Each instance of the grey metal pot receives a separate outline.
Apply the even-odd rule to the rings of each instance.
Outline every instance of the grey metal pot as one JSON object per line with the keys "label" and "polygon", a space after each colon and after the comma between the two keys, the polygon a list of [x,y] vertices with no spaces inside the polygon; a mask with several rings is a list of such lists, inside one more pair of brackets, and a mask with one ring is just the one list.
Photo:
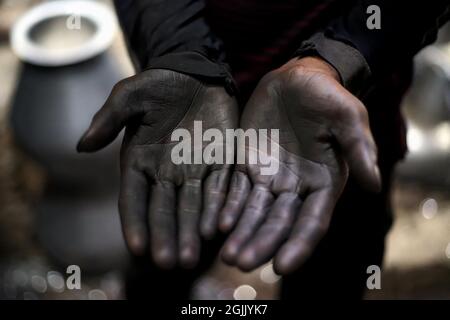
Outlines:
{"label": "grey metal pot", "polygon": [[[88,271],[104,271],[124,265],[127,256],[121,233],[117,209],[117,200],[119,177],[118,163],[119,143],[115,143],[98,153],[90,155],[77,153],[75,148],[78,140],[89,124],[92,117],[106,99],[113,85],[128,74],[129,70],[123,69],[109,49],[116,28],[111,23],[112,11],[107,7],[91,1],[62,1],[44,3],[31,11],[13,29],[12,41],[14,50],[24,62],[22,66],[11,113],[11,123],[18,145],[47,171],[48,185],[41,201],[36,208],[37,233],[41,243],[54,260],[63,266],[75,264]],[[69,19],[78,19],[82,28],[67,28]],[[30,45],[22,43],[29,41],[34,49],[27,50]],[[14,33],[21,29],[19,36]],[[93,39],[102,43],[92,43]],[[103,38],[97,37],[100,31]]]}

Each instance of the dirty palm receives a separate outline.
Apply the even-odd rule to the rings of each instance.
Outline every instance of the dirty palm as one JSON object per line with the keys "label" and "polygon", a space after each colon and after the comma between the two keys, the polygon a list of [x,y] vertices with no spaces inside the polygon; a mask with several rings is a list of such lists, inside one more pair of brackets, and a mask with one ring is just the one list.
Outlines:
{"label": "dirty palm", "polygon": [[177,263],[184,267],[192,267],[197,264],[200,251],[200,238],[199,225],[203,235],[208,237],[215,228],[218,213],[224,200],[232,167],[225,164],[174,164],[171,160],[171,150],[177,143],[170,141],[173,130],[182,128],[194,133],[194,120],[202,121],[204,129],[214,128],[223,132],[227,129],[235,129],[238,123],[237,102],[222,87],[206,85],[191,77],[177,72],[156,69],[146,71],[117,83],[105,104],[95,116],[89,128],[78,144],[78,151],[95,151],[105,146],[115,139],[119,132],[126,126],[125,134],[121,151],[121,184],[119,202],[119,207],[125,239],[131,251],[136,254],[142,254],[149,248],[155,263],[163,268],[171,268]]}
{"label": "dirty palm", "polygon": [[[134,254],[141,254],[149,247],[156,265],[168,269],[178,263],[184,267],[194,267],[198,261],[200,250],[200,236],[211,238],[219,228],[222,232],[231,232],[222,251],[224,261],[249,271],[275,257],[275,270],[279,273],[289,273],[299,267],[309,255],[326,231],[335,205],[346,183],[349,167],[363,186],[376,191],[379,187],[379,177],[376,167],[376,149],[370,132],[366,110],[358,100],[340,85],[337,75],[317,60],[295,59],[263,78],[244,109],[240,122],[236,100],[222,88],[205,84],[187,75],[166,70],[149,70],[120,82],[115,87],[102,109],[96,114],[90,127],[80,141],[78,149],[82,151],[95,151],[109,144],[126,125],[126,130],[121,155],[121,188],[119,206],[126,241]],[[228,164],[174,164],[170,156],[175,143],[170,139],[172,131],[181,128],[193,133],[195,121],[202,121],[203,129],[219,129],[224,135],[227,129],[280,129],[279,150],[279,170],[273,175],[261,175],[261,165],[247,162],[233,167]],[[341,121],[335,122],[336,115]]]}

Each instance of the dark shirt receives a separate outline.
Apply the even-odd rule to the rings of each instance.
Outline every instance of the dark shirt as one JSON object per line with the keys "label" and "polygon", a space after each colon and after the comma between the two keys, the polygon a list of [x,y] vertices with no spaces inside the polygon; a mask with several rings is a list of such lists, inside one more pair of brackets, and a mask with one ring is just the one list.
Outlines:
{"label": "dark shirt", "polygon": [[[119,17],[137,68],[164,68],[185,73],[230,87],[233,79],[239,88],[241,101],[245,101],[258,81],[264,74],[286,62],[302,44],[309,42],[308,53],[321,55],[336,68],[348,89],[358,95],[362,92],[362,85],[368,89],[364,91],[369,98],[359,97],[367,104],[372,119],[382,123],[384,135],[388,137],[386,142],[397,159],[405,149],[404,137],[398,120],[400,100],[410,83],[412,58],[422,48],[436,39],[438,28],[450,18],[449,0],[417,1],[367,0],[244,0],[115,0]],[[378,5],[381,10],[381,30],[369,30],[366,24],[368,16],[367,9],[369,5]],[[355,81],[347,81],[346,77],[352,77],[355,70],[367,73]],[[384,95],[386,103],[381,106],[373,105],[374,97]],[[356,51],[360,57],[350,59],[349,49]],[[323,32],[322,40],[312,36],[318,32]],[[392,139],[392,135],[402,136],[398,139]],[[392,127],[391,133],[385,127]]]}
{"label": "dark shirt", "polygon": [[336,13],[336,1],[306,1],[290,0],[278,1],[274,0],[264,1],[251,0],[247,1],[231,0],[224,1],[218,0],[206,0],[206,16],[209,24],[216,34],[223,40],[227,54],[228,61],[232,67],[234,78],[242,91],[248,91],[247,89],[266,73],[286,62],[300,45],[302,41],[308,39],[312,34],[326,25]]}
{"label": "dark shirt", "polygon": [[[115,0],[120,20],[132,50],[136,55],[140,67],[145,68],[149,66],[151,60],[172,53],[197,52],[215,62],[223,63],[225,59],[225,49],[237,80],[246,82],[246,77],[260,77],[265,71],[282,63],[291,55],[300,44],[314,33],[323,29],[327,37],[341,41],[354,47],[361,52],[375,76],[381,76],[391,71],[398,63],[412,58],[417,51],[434,40],[438,29],[449,17],[449,0],[434,0],[428,3],[424,1],[405,2],[388,0],[325,0],[321,1],[313,0],[245,0]],[[368,15],[366,11],[369,5],[378,5],[381,9],[383,27],[379,30],[369,30],[366,25]],[[214,76],[213,72],[207,72],[200,68],[199,73]],[[187,58],[184,67],[190,65]],[[244,68],[248,74],[242,74]]]}

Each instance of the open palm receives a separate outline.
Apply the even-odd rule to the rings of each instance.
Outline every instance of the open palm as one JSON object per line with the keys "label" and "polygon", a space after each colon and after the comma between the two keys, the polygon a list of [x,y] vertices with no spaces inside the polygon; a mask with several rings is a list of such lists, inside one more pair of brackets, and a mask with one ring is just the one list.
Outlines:
{"label": "open palm", "polygon": [[236,265],[244,270],[251,270],[275,257],[274,264],[275,271],[282,274],[292,272],[304,262],[327,231],[334,207],[347,181],[349,168],[353,175],[367,188],[377,190],[380,184],[376,160],[376,150],[369,128],[367,113],[361,102],[342,87],[336,78],[319,68],[304,63],[300,60],[293,60],[281,68],[270,73],[262,79],[246,106],[241,119],[241,128],[246,129],[279,129],[279,139],[271,143],[279,143],[279,155],[275,157],[269,151],[266,156],[279,163],[277,172],[270,175],[261,175],[261,164],[244,164],[236,167],[225,206],[221,213],[220,228],[225,231],[234,228],[223,249],[222,256],[227,263]]}
{"label": "open palm", "polygon": [[[200,229],[205,236],[210,235],[216,224],[217,214],[224,202],[231,169],[229,165],[221,164],[208,165],[203,162],[196,164],[175,164],[171,156],[175,142],[170,138],[175,129],[184,129],[193,135],[194,121],[202,121],[203,129],[214,128],[225,133],[226,128],[234,129],[238,122],[237,103],[221,86],[209,86],[187,75],[167,70],[149,70],[122,81],[117,84],[102,109],[96,114],[90,127],[79,143],[78,150],[83,151],[95,151],[110,143],[125,125],[126,130],[121,151],[121,182],[119,208],[125,237],[130,249],[138,255],[149,245],[155,264],[166,268],[173,267],[177,261],[184,267],[194,267],[198,261],[200,249]],[[194,147],[203,149],[205,145],[201,144]]]}

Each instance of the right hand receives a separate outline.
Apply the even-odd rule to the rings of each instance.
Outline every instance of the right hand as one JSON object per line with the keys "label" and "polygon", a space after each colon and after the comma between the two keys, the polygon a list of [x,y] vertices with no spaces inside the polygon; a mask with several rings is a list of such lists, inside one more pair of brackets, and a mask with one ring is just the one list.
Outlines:
{"label": "right hand", "polygon": [[176,165],[172,162],[171,151],[175,143],[170,140],[172,131],[178,128],[185,128],[193,135],[193,121],[202,121],[203,129],[215,128],[223,132],[227,129],[234,129],[238,122],[238,112],[236,100],[229,96],[223,87],[206,85],[190,76],[172,71],[159,69],[152,69],[121,81],[115,86],[105,104],[94,117],[90,126],[81,139],[77,148],[82,152],[91,152],[101,149],[114,140],[125,125],[126,130],[121,151],[121,181],[119,207],[124,235],[131,252],[141,255],[149,245],[154,262],[160,267],[171,268],[178,262],[182,267],[194,267],[198,261],[200,249],[200,230],[206,237],[211,236],[216,226],[218,213],[225,199],[230,172],[230,165],[184,164]]}

